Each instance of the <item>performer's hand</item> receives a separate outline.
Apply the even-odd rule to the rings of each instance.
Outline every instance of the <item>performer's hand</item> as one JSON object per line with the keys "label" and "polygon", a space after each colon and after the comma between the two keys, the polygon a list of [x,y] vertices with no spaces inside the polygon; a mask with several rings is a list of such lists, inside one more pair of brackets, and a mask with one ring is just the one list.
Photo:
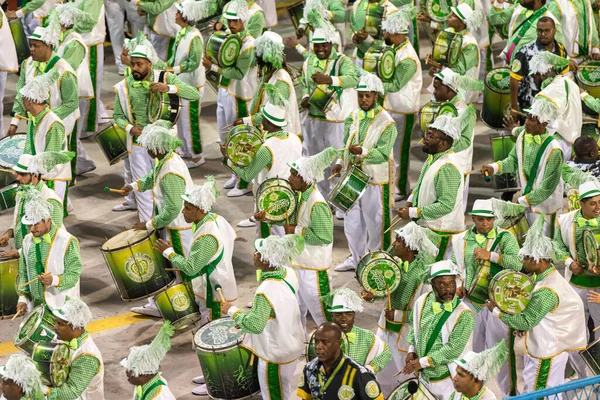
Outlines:
{"label": "performer's hand", "polygon": [[12,236],[12,231],[13,230],[9,229],[1,236],[0,237],[0,247],[4,247],[7,246],[9,240]]}
{"label": "performer's hand", "polygon": [[263,211],[254,212],[253,217],[257,222],[264,222],[266,219],[266,213],[263,209]]}
{"label": "performer's hand", "polygon": [[513,333],[513,336],[520,338],[524,336],[526,332],[526,331],[515,330]]}
{"label": "performer's hand", "polygon": [[414,352],[409,352],[406,357],[405,360],[405,366],[412,361],[417,359],[418,357],[416,353]]}
{"label": "performer's hand", "polygon": [[492,166],[488,165],[484,165],[483,167],[482,165],[481,172],[482,176],[493,176],[494,174],[494,170]]}
{"label": "performer's hand", "polygon": [[305,34],[305,30],[301,27],[299,27],[296,32],[296,37],[297,39],[301,39]]}
{"label": "performer's hand", "polygon": [[393,309],[385,309],[384,311],[386,320],[391,321],[393,322],[394,320],[395,314],[395,310]]}
{"label": "performer's hand", "polygon": [[220,143],[219,145],[220,151],[222,156],[226,158],[228,157],[227,152],[227,148],[224,144]]}
{"label": "performer's hand", "polygon": [[121,194],[124,198],[125,197],[133,190],[131,186],[129,185],[125,185],[119,190],[121,190]]}
{"label": "performer's hand", "polygon": [[374,299],[374,294],[371,292],[364,290],[362,290],[361,295],[361,296],[364,300],[368,302],[372,302]]}
{"label": "performer's hand", "polygon": [[155,250],[162,254],[165,250],[171,247],[172,247],[171,243],[167,241],[162,239],[158,239],[155,244],[154,247]]}
{"label": "performer's hand", "polygon": [[45,286],[49,286],[52,284],[53,278],[52,273],[48,272],[44,272],[46,273],[42,273],[39,277],[39,281]]}
{"label": "performer's hand", "polygon": [[402,219],[406,220],[410,219],[409,210],[409,208],[407,207],[402,207],[404,208],[400,208],[397,210],[398,216]]}
{"label": "performer's hand", "polygon": [[226,30],[223,28],[225,28],[224,24],[216,20],[215,20],[213,24],[212,23],[212,28],[216,31]]}
{"label": "performer's hand", "polygon": [[492,312],[496,306],[494,302],[493,301],[488,299],[485,304],[489,311]]}
{"label": "performer's hand", "polygon": [[147,230],[146,224],[141,222],[137,223],[135,223],[132,227],[132,229],[137,230]]}
{"label": "performer's hand", "polygon": [[21,302],[20,301],[17,305],[16,310],[16,316],[21,316],[26,314],[27,312],[27,303]]}
{"label": "performer's hand", "polygon": [[431,22],[431,18],[427,15],[422,12],[419,12],[416,18],[419,22],[420,21],[428,23]]}
{"label": "performer's hand", "polygon": [[409,362],[407,362],[405,367],[402,372],[404,374],[412,374],[422,369],[419,359],[416,359]]}
{"label": "performer's hand", "polygon": [[593,53],[589,56],[594,60],[600,60],[600,53]]}
{"label": "performer's hand", "polygon": [[575,261],[576,262],[572,262],[569,267],[570,271],[575,275],[580,275],[584,274],[585,270],[584,268],[579,262]]}
{"label": "performer's hand", "polygon": [[19,250],[13,249],[14,250],[9,250],[1,251],[0,253],[0,257],[7,258],[14,258],[19,257]]}
{"label": "performer's hand", "polygon": [[213,62],[208,58],[204,56],[202,58],[202,63],[204,67],[208,70],[210,70],[213,64]]}
{"label": "performer's hand", "polygon": [[578,65],[572,58],[569,62],[569,70],[572,72],[576,72],[578,69]]}
{"label": "performer's hand", "polygon": [[596,265],[593,265],[588,267],[588,272],[593,275],[600,275],[600,266]]}
{"label": "performer's hand", "polygon": [[284,226],[284,230],[286,235],[289,234],[293,234],[295,233],[296,225],[291,224],[287,224],[285,225]]}
{"label": "performer's hand", "polygon": [[474,255],[477,260],[480,261],[490,261],[491,256],[491,252],[483,248],[476,248],[474,251]]}
{"label": "performer's hand", "polygon": [[302,37],[301,36],[297,39],[293,37],[287,37],[283,38],[283,42],[285,46],[291,49],[295,49],[296,47],[299,43],[298,39]]}
{"label": "performer's hand", "polygon": [[589,302],[599,304],[600,304],[600,293],[592,291],[588,291],[587,296],[588,303]]}
{"label": "performer's hand", "polygon": [[160,82],[154,82],[150,84],[150,91],[157,93],[166,93],[169,91],[169,87],[166,83]]}
{"label": "performer's hand", "polygon": [[7,10],[5,13],[6,17],[10,20],[18,19],[17,15],[15,10]]}
{"label": "performer's hand", "polygon": [[130,129],[130,134],[134,137],[138,137],[141,135],[142,131],[142,127],[135,125],[137,126],[132,127],[131,131]]}
{"label": "performer's hand", "polygon": [[350,153],[354,154],[355,155],[361,155],[363,152],[363,150],[361,146],[357,144],[351,144],[348,149]]}
{"label": "performer's hand", "polygon": [[233,122],[234,127],[235,126],[242,125],[244,123],[243,120],[244,119],[239,118],[237,119]]}
{"label": "performer's hand", "polygon": [[145,16],[147,14],[146,11],[145,11],[139,7],[137,7],[137,14],[140,16]]}
{"label": "performer's hand", "polygon": [[339,176],[341,174],[343,166],[341,165],[343,164],[335,164],[332,169],[332,175],[335,175]]}
{"label": "performer's hand", "polygon": [[15,135],[17,131],[17,125],[12,125],[12,123],[9,127],[9,129],[7,131],[7,136]]}
{"label": "performer's hand", "polygon": [[223,303],[221,303],[221,314],[226,316],[229,310],[233,305],[231,303],[225,302]]}
{"label": "performer's hand", "polygon": [[464,298],[466,294],[466,290],[465,290],[464,286],[461,286],[456,289],[456,296],[460,298]]}
{"label": "performer's hand", "polygon": [[309,107],[309,97],[302,98],[301,105],[303,109],[308,109]]}
{"label": "performer's hand", "polygon": [[333,82],[331,77],[320,72],[315,72],[311,77],[316,84],[324,84],[331,85]]}
{"label": "performer's hand", "polygon": [[520,126],[519,122],[521,117],[517,110],[511,110],[511,113],[507,115],[503,118],[503,127],[510,132],[512,132],[516,127]]}
{"label": "performer's hand", "polygon": [[355,33],[355,34],[357,37],[361,42],[365,40],[369,37],[369,35],[366,31],[362,30],[360,30]]}

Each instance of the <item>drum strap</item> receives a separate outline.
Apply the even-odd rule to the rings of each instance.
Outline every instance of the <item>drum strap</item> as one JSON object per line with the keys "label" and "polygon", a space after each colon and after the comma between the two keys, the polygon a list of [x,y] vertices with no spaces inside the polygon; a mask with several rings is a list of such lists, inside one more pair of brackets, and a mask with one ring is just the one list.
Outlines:
{"label": "drum strap", "polygon": [[35,269],[38,276],[42,274],[43,272],[42,260],[41,249],[41,241],[40,243],[34,244],[35,248],[36,258]]}
{"label": "drum strap", "polygon": [[[445,311],[433,330],[431,335],[428,340],[426,346],[424,356],[429,353],[441,331],[444,324],[452,314],[452,312],[447,312]],[[457,306],[462,302],[458,298]],[[456,307],[454,307],[453,312],[455,311]]]}
{"label": "drum strap", "polygon": [[144,392],[140,398],[140,400],[146,400],[146,399],[151,392],[155,389],[160,386],[166,386],[166,384],[161,380],[159,380],[153,384]]}
{"label": "drum strap", "polygon": [[[168,94],[170,105],[170,109],[173,110],[177,110],[179,107],[179,98],[177,95],[173,94]],[[168,73],[165,71],[160,71],[159,76],[159,81],[168,85]]]}
{"label": "drum strap", "polygon": [[525,34],[532,24],[539,18],[547,11],[547,7],[543,6],[524,21],[520,25],[516,27],[517,34],[512,38],[510,46],[506,56],[506,61],[510,62],[514,50]]}
{"label": "drum strap", "polygon": [[50,71],[54,66],[60,59],[60,57],[59,56],[55,56],[50,60],[46,66],[45,71],[46,72]]}
{"label": "drum strap", "polygon": [[[548,136],[542,144],[537,153],[536,158],[529,173],[527,178],[528,180],[527,184],[523,192],[524,196],[530,193],[532,189],[542,157],[548,145],[552,142],[553,138],[552,136]],[[523,141],[526,139],[523,135]]]}
{"label": "drum strap", "polygon": [[190,276],[184,275],[184,279],[189,281],[202,275],[206,275],[206,304],[207,308],[212,310],[214,306],[213,293],[210,277],[211,273],[215,270],[217,265],[220,263],[223,258],[224,254],[224,247],[220,253],[215,260],[205,266],[195,275]]}
{"label": "drum strap", "polygon": [[[494,252],[495,250],[499,245],[502,239],[509,232],[500,232],[497,236],[492,245],[490,248],[490,252]],[[490,277],[492,277],[502,270],[501,266],[495,263],[490,263]]]}

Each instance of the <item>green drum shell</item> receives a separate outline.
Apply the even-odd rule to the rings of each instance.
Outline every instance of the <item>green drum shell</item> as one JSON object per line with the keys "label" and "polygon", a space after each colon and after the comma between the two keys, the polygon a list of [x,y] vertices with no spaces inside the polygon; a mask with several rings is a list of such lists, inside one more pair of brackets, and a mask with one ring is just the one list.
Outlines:
{"label": "green drum shell", "polygon": [[7,319],[15,314],[19,296],[16,289],[18,284],[19,257],[15,258],[7,259],[0,259],[0,319]]}
{"label": "green drum shell", "polygon": [[249,165],[263,143],[262,133],[255,127],[248,125],[239,125],[229,131],[225,145],[227,157],[234,165],[241,167],[246,167]]}
{"label": "green drum shell", "polygon": [[[356,278],[360,285],[367,291],[372,293],[376,297],[386,297],[388,290],[392,292],[399,286],[401,279],[401,271],[394,259],[387,253],[383,251],[374,251],[368,253],[360,259],[356,271]],[[379,278],[381,282],[377,282],[376,273]],[[377,285],[379,283],[382,285]]]}
{"label": "green drum shell", "polygon": [[585,350],[580,351],[580,354],[594,375],[600,375],[600,339],[598,339],[587,346]]}
{"label": "green drum shell", "polygon": [[458,1],[454,0],[426,0],[424,7],[424,12],[435,22],[441,23],[446,22],[448,17],[451,13],[451,7],[456,6]]}
{"label": "green drum shell", "polygon": [[[489,290],[489,296],[500,310],[505,313],[512,314],[519,314],[524,310],[531,299],[534,286],[533,281],[526,275],[517,271],[507,270],[503,270],[493,277],[490,283]],[[503,288],[502,285],[509,286]],[[510,297],[506,296],[510,293]]]}
{"label": "green drum shell", "polygon": [[149,98],[148,109],[148,113],[147,117],[151,123],[155,122],[159,120],[164,120],[168,121],[170,117],[170,112],[168,107],[170,103],[169,97],[167,93],[159,93],[151,92]]}
{"label": "green drum shell", "polygon": [[155,296],[154,299],[161,314],[164,319],[170,321],[177,330],[183,330],[198,321],[201,317],[198,305],[196,303],[194,293],[189,283],[182,283],[171,286]]}
{"label": "green drum shell", "polygon": [[394,77],[395,67],[395,54],[391,47],[382,47],[376,46],[370,48],[365,55],[363,63],[363,69],[368,72],[376,74],[383,82],[389,82]]}
{"label": "green drum shell", "polygon": [[526,232],[527,233],[530,226],[524,214],[519,215],[521,216],[515,217],[507,217],[499,223],[499,227],[506,230],[510,232],[514,235],[521,248],[523,244],[525,239]]}
{"label": "green drum shell", "polygon": [[287,180],[279,178],[269,178],[262,183],[257,191],[256,200],[256,204],[258,211],[266,211],[266,220],[273,222],[279,222],[284,221],[294,214],[297,205],[297,201],[293,190]]}
{"label": "green drum shell", "polygon": [[47,342],[42,341],[34,346],[31,358],[40,374],[41,379],[43,384],[48,386],[59,387],[65,383],[68,377],[70,369],[70,349],[65,343]]}
{"label": "green drum shell", "polygon": [[[258,377],[258,358],[254,357],[249,350],[241,346],[244,334],[240,329],[235,327],[235,321],[229,318],[223,318],[208,323],[197,331],[194,337],[195,349],[204,375],[209,396],[213,399],[243,399],[260,392]],[[206,336],[209,340],[221,339],[221,343],[212,345],[201,339]]]}
{"label": "green drum shell", "polygon": [[458,112],[456,108],[452,103],[446,102],[439,102],[431,101],[424,105],[420,112],[421,116],[420,115],[421,129],[422,135],[425,135],[429,126],[434,122],[438,115],[447,115],[457,116]]}
{"label": "green drum shell", "polygon": [[[419,382],[418,378],[411,378],[401,383],[396,389],[395,388],[392,392],[387,398],[387,400],[436,400],[436,397],[432,395],[423,383]],[[412,381],[414,385],[418,385],[418,389],[416,393],[412,396],[408,391],[408,386]]]}
{"label": "green drum shell", "polygon": [[367,14],[365,18],[365,32],[375,39],[375,40],[382,39],[382,31],[381,27],[384,13],[385,9],[377,3],[369,3]]}
{"label": "green drum shell", "polygon": [[223,68],[234,66],[236,62],[242,46],[242,42],[238,36],[221,31],[217,31],[210,36],[206,45],[206,55],[211,61],[220,67]]}
{"label": "green drum shell", "polygon": [[500,38],[504,40],[508,39],[509,34],[509,30],[508,23],[504,23],[504,24],[491,25],[491,26],[496,33]]}
{"label": "green drum shell", "polygon": [[9,23],[10,29],[16,49],[19,65],[26,59],[31,55],[28,42],[27,37],[23,28],[21,19],[10,20]]}
{"label": "green drum shell", "polygon": [[113,125],[101,131],[95,136],[95,140],[100,147],[110,166],[113,165],[123,160],[128,157],[127,142],[127,132],[118,126],[119,125],[114,124]]}
{"label": "green drum shell", "polygon": [[474,278],[473,282],[468,292],[467,298],[472,302],[479,305],[484,305],[486,300],[489,298],[488,293],[490,278],[490,267],[488,263],[485,263],[480,269],[478,273]]}
{"label": "green drum shell", "polygon": [[295,30],[298,30],[300,23],[300,21],[303,17],[304,8],[305,4],[305,1],[301,1],[297,3],[296,3],[289,7],[287,7],[288,13],[294,26]]}
{"label": "green drum shell", "polygon": [[0,189],[0,211],[5,211],[15,207],[16,203],[16,193],[19,185],[15,183],[4,188]]}
{"label": "green drum shell", "polygon": [[27,354],[31,355],[36,344],[42,341],[48,341],[55,337],[56,333],[54,327],[56,323],[56,319],[47,305],[43,304],[34,308],[32,312],[21,322],[13,340],[13,344]]}
{"label": "green drum shell", "polygon": [[329,202],[339,210],[345,213],[349,212],[364,193],[371,178],[357,166],[353,164],[344,176],[333,188],[330,193]]}
{"label": "green drum shell", "polygon": [[598,255],[599,248],[597,239],[593,232],[589,229],[585,229],[582,234],[583,250],[585,256],[585,260],[588,267],[598,265]]}
{"label": "green drum shell", "polygon": [[[591,95],[596,98],[600,98],[600,61],[590,60],[586,60],[581,63],[577,71],[576,76],[577,83]],[[584,67],[588,67],[593,66],[597,67],[596,69],[588,68],[581,68]]]}
{"label": "green drum shell", "polygon": [[499,129],[503,129],[503,121],[505,114],[511,108],[510,91],[510,70],[507,68],[495,68],[486,75],[483,99],[483,106],[481,114],[482,121],[488,126],[492,128]]}
{"label": "green drum shell", "polygon": [[[122,299],[126,301],[134,301],[147,298],[153,296],[168,286],[172,284],[175,279],[173,274],[164,270],[167,264],[165,258],[160,254],[155,251],[153,247],[157,240],[155,234],[151,233],[146,236],[142,239],[129,244],[125,243],[122,246],[114,248],[108,248],[105,243],[101,249],[107,265],[109,269]],[[141,274],[134,268],[137,264],[142,262],[148,267],[147,274]]]}
{"label": "green drum shell", "polygon": [[326,113],[331,110],[331,109],[337,100],[337,91],[329,89],[326,85],[317,85],[311,94],[308,101],[310,104]]}
{"label": "green drum shell", "polygon": [[432,58],[435,61],[443,65],[452,67],[457,61],[462,49],[462,36],[444,30],[439,33],[434,45]]}

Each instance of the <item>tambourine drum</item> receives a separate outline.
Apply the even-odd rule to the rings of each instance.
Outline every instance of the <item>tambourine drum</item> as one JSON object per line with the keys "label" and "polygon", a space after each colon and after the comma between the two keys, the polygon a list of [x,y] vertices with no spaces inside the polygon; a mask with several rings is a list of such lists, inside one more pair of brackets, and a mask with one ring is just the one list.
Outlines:
{"label": "tambourine drum", "polygon": [[411,378],[401,383],[387,398],[387,400],[436,400],[436,397],[427,389],[425,385],[416,378]]}
{"label": "tambourine drum", "polygon": [[311,94],[309,98],[309,103],[314,106],[320,109],[325,113],[329,112],[338,101],[338,94],[336,90],[331,89],[326,85],[317,85]]}
{"label": "tambourine drum", "polygon": [[451,7],[456,6],[458,1],[454,0],[426,0],[423,6],[425,14],[430,17],[432,21],[437,22],[445,22],[451,13]]}
{"label": "tambourine drum", "polygon": [[598,242],[595,236],[590,229],[585,229],[582,234],[583,250],[588,267],[594,266],[598,266],[599,256],[599,249]]}
{"label": "tambourine drum", "polygon": [[365,54],[363,63],[363,67],[365,71],[375,74],[383,81],[386,82],[392,80],[395,72],[395,53],[391,47],[381,46],[372,46]]}
{"label": "tambourine drum", "polygon": [[[23,153],[26,139],[26,134],[16,134],[0,139],[0,167],[6,169],[10,169],[17,164],[20,157]],[[0,171],[0,188],[5,187],[15,182],[14,174],[8,171]]]}
{"label": "tambourine drum", "polygon": [[31,55],[29,46],[26,34],[22,25],[22,19],[18,18],[17,19],[11,20],[9,22],[10,29],[16,49],[17,57],[19,65],[26,59]]}
{"label": "tambourine drum", "polygon": [[438,115],[448,115],[457,116],[458,112],[455,106],[448,102],[440,102],[430,101],[424,105],[420,112],[420,116],[421,128],[422,135],[425,135],[429,126],[434,122]]}
{"label": "tambourine drum", "polygon": [[300,24],[300,21],[303,17],[305,2],[306,1],[300,1],[288,7],[287,8],[288,13],[296,31],[297,31]]}
{"label": "tambourine drum", "polygon": [[497,225],[501,228],[506,230],[510,232],[514,235],[518,242],[520,248],[523,245],[527,231],[528,231],[530,226],[524,213],[520,215],[515,217],[507,217]]}
{"label": "tambourine drum", "polygon": [[242,43],[240,39],[237,35],[229,34],[224,31],[215,31],[209,38],[206,44],[206,55],[211,61],[220,67],[223,68],[234,66],[242,48]]}
{"label": "tambourine drum", "polygon": [[510,70],[507,68],[495,68],[486,75],[484,84],[483,105],[481,116],[483,122],[489,127],[499,129],[503,129],[503,120],[505,115],[510,112],[511,107],[510,92]]}
{"label": "tambourine drum", "polygon": [[34,308],[30,314],[21,322],[13,340],[13,344],[30,356],[32,355],[35,345],[43,341],[50,341],[55,337],[56,333],[55,329],[56,319],[47,305],[43,304]]}
{"label": "tambourine drum", "polygon": [[154,92],[150,92],[148,105],[147,116],[151,124],[159,120],[163,120],[171,122],[174,125],[179,118],[182,106],[179,96],[174,94]]}
{"label": "tambourine drum", "polygon": [[259,149],[263,143],[263,136],[258,128],[248,125],[239,125],[230,130],[227,137],[225,145],[226,149],[227,157],[234,165],[241,167],[247,167],[255,156]]}
{"label": "tambourine drum", "polygon": [[102,245],[101,250],[121,298],[127,301],[135,301],[153,296],[172,284],[175,279],[174,274],[164,270],[167,264],[165,258],[153,248],[157,240],[154,232],[149,233],[144,230],[135,230],[131,229],[114,236]]}
{"label": "tambourine drum", "polygon": [[586,350],[581,350],[580,354],[594,375],[600,375],[600,338],[587,346]]}
{"label": "tambourine drum", "polygon": [[118,126],[119,125],[114,124],[113,125],[101,131],[95,136],[95,140],[99,146],[110,165],[113,165],[123,160],[128,157],[127,144],[127,132]]}
{"label": "tambourine drum", "polygon": [[249,350],[241,346],[244,337],[244,333],[231,318],[221,318],[208,323],[201,328],[195,333],[194,340],[195,348],[206,383],[208,394],[212,399],[243,399],[260,392],[257,367],[258,361]]}
{"label": "tambourine drum", "polygon": [[458,60],[458,58],[462,50],[462,36],[458,34],[445,30],[439,32],[434,44],[433,52],[432,56],[433,60],[445,66],[453,66]]}
{"label": "tambourine drum", "polygon": [[[314,344],[316,331],[312,331],[314,332],[310,335],[310,339],[306,346],[306,362],[309,362],[317,357],[315,346]],[[348,340],[346,334],[342,331],[342,338],[341,349],[343,354],[347,354],[348,348],[349,350],[349,345]]]}
{"label": "tambourine drum", "polygon": [[351,165],[346,173],[338,183],[333,188],[330,193],[329,202],[340,211],[347,213],[353,208],[365,191],[371,178],[356,165]]}
{"label": "tambourine drum", "polygon": [[65,383],[68,377],[70,369],[70,349],[65,343],[57,342],[42,341],[34,346],[31,358],[40,374],[42,384],[49,386],[58,387]]}
{"label": "tambourine drum", "polygon": [[164,319],[170,321],[177,330],[183,330],[189,327],[196,322],[200,320],[201,317],[198,305],[196,303],[193,291],[189,283],[181,283],[169,287],[155,296],[154,297],[157,307]]}
{"label": "tambourine drum", "polygon": [[495,32],[500,38],[504,40],[508,39],[509,33],[509,24],[507,23],[502,23],[504,24],[499,24],[493,25],[495,24],[490,24],[490,25]]}
{"label": "tambourine drum", "polygon": [[7,319],[15,314],[19,296],[17,292],[19,261],[19,257],[13,258],[0,258],[0,319]]}
{"label": "tambourine drum", "polygon": [[281,178],[268,178],[260,186],[256,195],[256,204],[258,211],[265,211],[266,219],[271,222],[280,222],[284,221],[294,214],[297,204],[296,196],[288,181]]}
{"label": "tambourine drum", "polygon": [[467,298],[474,303],[483,306],[488,298],[490,280],[500,271],[496,266],[492,265],[488,262],[484,262],[479,268],[467,293]]}
{"label": "tambourine drum", "polygon": [[401,272],[398,265],[391,255],[384,251],[379,250],[370,252],[363,256],[359,261],[356,271],[356,278],[360,285],[367,291],[372,293],[376,297],[386,297],[388,292],[393,292],[397,288],[401,281]]}
{"label": "tambourine drum", "polygon": [[367,33],[376,40],[382,39],[382,29],[381,29],[383,17],[385,9],[384,7],[379,5],[379,1],[374,3],[369,3],[367,9],[364,29],[366,33]]}
{"label": "tambourine drum", "polygon": [[600,61],[590,60],[586,60],[581,63],[577,69],[576,78],[578,84],[581,87],[593,96],[593,97],[600,98]]}
{"label": "tambourine drum", "polygon": [[[509,134],[504,135],[490,135],[490,142],[492,150],[492,154],[494,162],[501,161],[508,157],[510,151],[514,148],[516,141],[516,137]],[[494,175],[496,191],[502,191],[500,192],[517,190],[518,184],[516,174],[512,173],[508,174],[500,174]]]}
{"label": "tambourine drum", "polygon": [[492,278],[489,289],[489,296],[500,310],[505,313],[512,314],[517,314],[522,313],[531,300],[534,284],[530,277],[520,272],[509,270],[503,270]]}

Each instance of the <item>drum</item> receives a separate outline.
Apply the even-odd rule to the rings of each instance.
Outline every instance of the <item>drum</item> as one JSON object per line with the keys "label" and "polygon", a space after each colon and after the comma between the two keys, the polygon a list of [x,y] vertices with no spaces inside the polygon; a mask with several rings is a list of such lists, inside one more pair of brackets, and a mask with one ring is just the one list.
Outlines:
{"label": "drum", "polygon": [[512,314],[518,314],[524,311],[531,299],[534,287],[534,283],[529,276],[517,271],[509,270],[503,270],[492,278],[489,288],[489,296],[500,310],[505,313]]}
{"label": "drum", "polygon": [[351,165],[346,173],[338,183],[333,188],[330,193],[329,200],[330,203],[339,210],[345,213],[349,212],[360,198],[365,191],[371,177],[366,174],[356,165]]}
{"label": "drum", "polygon": [[166,259],[153,248],[156,241],[156,235],[143,230],[135,230],[131,229],[114,236],[103,244],[101,248],[103,255],[121,298],[127,301],[135,301],[153,296],[172,284],[175,278],[172,272],[165,271]]}
{"label": "drum", "polygon": [[218,95],[218,91],[221,75],[213,71],[206,71],[206,82],[207,86],[211,88]]}
{"label": "drum", "polygon": [[[310,335],[310,339],[306,347],[306,362],[309,362],[317,357],[315,346],[314,347],[315,334],[316,330]],[[349,345],[348,340],[346,334],[342,332],[342,340],[341,349],[344,354],[347,354],[347,350],[349,349]]]}
{"label": "drum", "polygon": [[198,330],[194,337],[196,351],[204,376],[209,396],[214,399],[241,399],[249,397],[260,391],[257,368],[258,360],[250,351],[241,346],[245,333],[239,329],[231,318],[221,318],[208,323]]}
{"label": "drum", "polygon": [[[0,167],[7,169],[9,169],[16,165],[24,150],[26,138],[26,134],[15,134],[17,135],[8,136],[0,140]],[[15,182],[14,174],[8,171],[0,171],[0,188],[5,187]]]}
{"label": "drum", "polygon": [[326,85],[317,85],[311,94],[309,98],[309,104],[310,104],[322,110],[325,114],[331,110],[338,100],[338,91],[331,89]]}
{"label": "drum", "polygon": [[432,59],[438,63],[451,68],[457,61],[462,49],[462,36],[458,34],[445,30],[439,32],[434,44]]}
{"label": "drum", "polygon": [[467,293],[467,298],[472,302],[481,306],[485,305],[485,301],[489,298],[488,295],[490,279],[498,273],[499,271],[498,267],[491,265],[490,262],[483,262],[480,266]]}
{"label": "drum", "polygon": [[189,283],[180,283],[166,289],[155,296],[154,299],[163,319],[170,321],[177,330],[183,330],[201,319],[198,305],[196,303],[193,291]]}
{"label": "drum", "polygon": [[16,313],[16,308],[18,301],[17,287],[18,281],[19,257],[13,258],[0,258],[0,319],[5,319],[10,317]]}
{"label": "drum", "polygon": [[[516,141],[516,137],[509,134],[505,135],[494,135],[490,136],[493,160],[496,162],[507,158],[510,152],[514,148]],[[508,174],[499,174],[494,176],[496,191],[514,191],[518,190],[518,184],[516,174],[512,173]]]}
{"label": "drum", "polygon": [[363,66],[364,70],[377,75],[382,81],[387,82],[393,79],[395,71],[395,52],[391,47],[381,46],[372,46],[366,53],[364,57]]}
{"label": "drum", "polygon": [[56,333],[54,327],[56,323],[56,318],[52,313],[50,309],[47,305],[43,304],[34,308],[30,314],[21,322],[13,340],[13,344],[27,354],[31,356],[36,344],[43,341],[50,341],[55,337]]}
{"label": "drum", "polygon": [[38,343],[34,346],[31,358],[35,365],[41,376],[42,384],[49,386],[58,387],[65,383],[69,374],[70,368],[70,350],[67,344],[60,342],[55,342],[43,341]]}
{"label": "drum", "polygon": [[594,375],[600,375],[600,339],[597,340],[588,345],[586,349],[580,351],[580,354]]}
{"label": "drum", "polygon": [[215,31],[209,38],[206,44],[206,57],[210,59],[215,64],[222,68],[234,66],[236,62],[243,44],[237,35],[229,34],[224,31]]}
{"label": "drum", "polygon": [[256,204],[258,211],[265,211],[267,220],[271,222],[278,222],[285,221],[296,212],[297,200],[294,192],[287,180],[280,178],[268,178],[260,186],[256,195]]}
{"label": "drum", "polygon": [[590,229],[585,229],[582,234],[583,250],[588,268],[592,266],[597,266],[599,259],[599,248],[597,240],[595,236]]}
{"label": "drum", "polygon": [[234,165],[241,167],[247,167],[250,163],[263,143],[263,136],[260,130],[255,127],[248,125],[238,125],[229,131],[225,145],[227,157]]}
{"label": "drum", "polygon": [[489,127],[497,129],[502,129],[504,116],[510,113],[511,106],[510,93],[510,68],[496,68],[489,72],[485,78],[485,84],[483,98],[483,106],[481,116],[483,122]]}
{"label": "drum", "polygon": [[16,193],[19,185],[15,183],[1,189],[0,190],[0,211],[5,211],[15,207],[16,203]]}
{"label": "drum", "polygon": [[411,378],[401,383],[387,398],[387,400],[436,400],[436,397],[427,389],[423,383],[416,378]]}
{"label": "drum", "polygon": [[577,69],[576,78],[578,84],[589,93],[596,98],[600,98],[600,61],[590,60],[586,60],[581,63]]}
{"label": "drum", "polygon": [[375,297],[383,297],[387,296],[388,292],[393,292],[398,286],[401,280],[401,272],[398,265],[391,255],[384,251],[379,250],[370,252],[363,256],[359,261],[356,271],[356,278],[360,285],[367,291],[373,293]]}
{"label": "drum", "polygon": [[300,24],[300,21],[303,17],[305,1],[300,1],[288,7],[287,8],[288,13],[296,31],[297,31]]}
{"label": "drum", "polygon": [[16,49],[19,65],[26,59],[30,56],[30,50],[26,34],[22,25],[22,21],[19,17],[18,19],[10,20],[9,23],[10,29]]}
{"label": "drum", "polygon": [[374,40],[379,40],[383,39],[381,26],[385,9],[384,7],[379,5],[379,2],[375,2],[371,3],[368,3],[368,6],[365,21],[364,31],[370,35]]}
{"label": "drum", "polygon": [[509,33],[509,24],[507,23],[502,23],[504,24],[499,24],[493,25],[495,24],[490,24],[490,25],[495,32],[500,38],[504,40],[508,39]]}
{"label": "drum", "polygon": [[110,165],[113,165],[123,160],[128,156],[127,143],[127,132],[118,126],[118,125],[114,124],[100,132],[95,136],[95,141],[99,146]]}
{"label": "drum", "polygon": [[448,17],[451,13],[451,7],[456,6],[458,1],[454,0],[426,0],[423,5],[424,11],[425,14],[430,17],[432,21],[440,23],[446,22]]}
{"label": "drum", "polygon": [[509,231],[515,236],[520,248],[523,245],[527,231],[529,230],[529,223],[526,218],[524,213],[517,217],[507,217],[497,225],[501,228]]}
{"label": "drum", "polygon": [[422,135],[425,135],[430,124],[434,122],[438,115],[443,115],[448,114],[453,116],[457,116],[458,112],[456,108],[453,104],[446,102],[443,103],[439,102],[431,101],[424,105],[420,112],[421,116],[421,129]]}
{"label": "drum", "polygon": [[[182,106],[180,99],[180,97],[174,94],[155,92],[150,91],[147,113],[148,120],[153,123],[159,120],[168,121],[175,125],[180,115]],[[166,83],[166,75],[163,70],[159,80]],[[162,78],[164,73],[164,79]]]}

